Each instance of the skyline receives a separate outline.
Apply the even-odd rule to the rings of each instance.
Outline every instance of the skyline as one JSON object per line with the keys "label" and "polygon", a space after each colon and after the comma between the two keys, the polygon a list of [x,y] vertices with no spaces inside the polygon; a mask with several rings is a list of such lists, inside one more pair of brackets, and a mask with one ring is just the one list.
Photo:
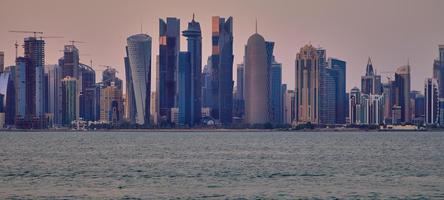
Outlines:
{"label": "skyline", "polygon": [[[30,30],[43,31],[45,36],[63,36],[63,39],[46,39],[46,64],[55,64],[62,55],[61,50],[68,40],[78,40],[87,42],[76,45],[79,49],[81,62],[89,64],[89,60],[93,59],[93,65],[98,77],[103,69],[97,65],[108,65],[116,67],[120,78],[124,80],[124,64],[126,37],[140,32],[140,28],[153,38],[153,59],[158,53],[158,18],[175,17],[181,19],[181,30],[185,30],[187,21],[191,20],[193,11],[202,28],[202,65],[206,65],[206,58],[211,55],[211,16],[233,17],[234,35],[234,67],[242,61],[244,50],[248,37],[254,33],[256,17],[258,20],[258,32],[270,41],[275,42],[275,51],[276,61],[282,63],[283,80],[290,90],[294,88],[294,65],[296,54],[305,44],[310,43],[317,47],[328,49],[330,56],[347,61],[347,91],[360,84],[360,76],[365,73],[368,57],[372,58],[373,65],[377,73],[382,75],[385,82],[385,72],[393,72],[400,66],[410,62],[412,73],[412,89],[422,91],[425,79],[432,76],[433,61],[438,55],[438,45],[444,43],[444,27],[439,27],[439,20],[444,18],[444,13],[440,12],[444,6],[444,1],[405,1],[399,0],[387,1],[351,1],[347,0],[327,1],[279,1],[275,2],[259,1],[240,1],[208,2],[196,0],[188,4],[178,1],[155,2],[133,1],[129,4],[125,2],[107,1],[108,6],[103,6],[105,1],[80,1],[75,4],[50,0],[35,2],[5,0],[0,3],[0,19],[0,32],[4,35],[0,39],[0,49],[5,50],[5,66],[13,65],[15,53],[14,44],[16,40],[21,44],[26,34],[9,33],[8,30]],[[156,89],[155,73],[151,73],[152,90]],[[186,50],[186,40],[181,38],[181,51]],[[233,70],[233,80],[235,80],[237,70]],[[78,10],[80,14],[66,15]],[[155,58],[150,65],[155,67]],[[19,9],[23,12],[11,12]],[[23,54],[20,47],[18,54]],[[248,6],[253,9],[245,10]],[[149,6],[155,3],[156,7]]]}

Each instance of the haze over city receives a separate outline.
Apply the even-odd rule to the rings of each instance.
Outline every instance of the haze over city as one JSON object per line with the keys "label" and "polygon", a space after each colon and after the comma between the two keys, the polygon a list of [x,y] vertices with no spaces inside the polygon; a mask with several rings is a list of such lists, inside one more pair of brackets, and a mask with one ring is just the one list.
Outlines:
{"label": "haze over city", "polygon": [[[58,59],[63,56],[62,50],[69,40],[77,40],[86,42],[77,45],[80,51],[80,61],[87,64],[92,58],[94,70],[103,70],[99,65],[115,66],[119,72],[118,76],[124,80],[124,62],[126,39],[129,35],[144,32],[153,38],[152,66],[155,67],[155,57],[158,53],[159,18],[176,17],[181,20],[181,29],[185,30],[187,22],[191,20],[193,13],[201,24],[202,34],[202,64],[206,65],[206,59],[211,53],[211,16],[233,17],[234,39],[234,67],[241,62],[244,55],[244,47],[249,36],[254,33],[255,20],[258,20],[258,31],[267,40],[275,42],[275,59],[283,64],[283,83],[287,83],[289,89],[294,88],[294,80],[295,56],[299,49],[308,43],[327,49],[327,56],[341,59],[347,61],[347,91],[360,84],[360,76],[364,74],[368,57],[372,57],[373,67],[384,77],[387,72],[394,72],[398,66],[405,65],[409,59],[411,67],[412,89],[423,91],[425,78],[432,75],[433,60],[437,57],[438,44],[444,44],[444,29],[442,25],[444,1],[436,0],[416,1],[412,0],[368,1],[355,0],[303,1],[280,0],[276,1],[249,0],[241,1],[230,0],[222,1],[108,1],[45,1],[1,0],[0,5],[0,49],[5,50],[5,66],[14,64],[15,54],[14,41],[22,42],[26,34],[9,33],[8,30],[28,30],[43,31],[45,36],[61,36],[65,38],[46,39],[45,64],[56,64]],[[155,70],[153,70],[151,90],[155,90]],[[186,50],[186,40],[181,37],[181,50]],[[236,80],[236,70],[233,70],[233,80]],[[20,56],[23,48],[19,48]]]}

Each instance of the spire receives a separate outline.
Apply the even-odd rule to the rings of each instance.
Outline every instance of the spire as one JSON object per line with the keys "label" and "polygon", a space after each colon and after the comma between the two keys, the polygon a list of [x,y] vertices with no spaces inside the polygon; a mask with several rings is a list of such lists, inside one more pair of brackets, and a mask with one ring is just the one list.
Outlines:
{"label": "spire", "polygon": [[258,33],[257,28],[257,19],[256,17],[255,26],[255,33],[257,34]]}
{"label": "spire", "polygon": [[192,22],[196,21],[194,20],[195,18],[195,13],[193,13],[193,15]]}
{"label": "spire", "polygon": [[143,33],[142,22],[140,25],[140,33],[142,34]]}
{"label": "spire", "polygon": [[373,68],[371,59],[369,56],[368,63],[366,69],[366,76],[373,76],[375,74]]}

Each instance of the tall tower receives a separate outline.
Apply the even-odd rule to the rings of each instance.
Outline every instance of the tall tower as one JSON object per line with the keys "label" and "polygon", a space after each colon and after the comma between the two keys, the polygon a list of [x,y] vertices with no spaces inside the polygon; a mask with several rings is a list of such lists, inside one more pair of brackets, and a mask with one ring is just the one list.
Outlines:
{"label": "tall tower", "polygon": [[131,91],[133,91],[133,95],[134,100],[131,102],[135,103],[135,122],[140,125],[149,125],[150,121],[150,105],[151,83],[151,48],[152,40],[150,36],[145,34],[137,34],[131,36],[127,38],[127,53],[129,68],[130,68],[129,72],[132,76],[126,77],[131,79],[126,81],[132,81],[132,83],[128,86],[132,86]]}
{"label": "tall tower", "polygon": [[226,20],[218,16],[212,16],[212,54],[211,58],[212,66],[212,101],[213,106],[211,111],[214,118],[219,119],[222,124],[230,124],[232,121],[233,99],[233,61],[234,57],[233,52],[233,19],[231,16]]}
{"label": "tall tower", "polygon": [[299,53],[297,53],[296,58],[296,62],[295,79],[296,111],[297,112],[296,119],[297,123],[308,123],[308,122],[317,124],[319,119],[319,89],[320,83],[319,79],[320,75],[320,67],[318,62],[319,60],[318,56],[317,49],[310,44],[301,48]]}
{"label": "tall tower", "polygon": [[177,77],[179,60],[178,59],[180,48],[180,20],[176,18],[172,18],[168,17],[166,21],[162,19],[159,19],[159,43],[158,74],[157,93],[158,91],[159,112],[160,120],[166,122],[171,122],[171,108],[175,107],[176,102],[177,98]]}
{"label": "tall tower", "polygon": [[267,56],[267,51],[265,39],[261,35],[256,32],[256,33],[250,36],[247,43],[245,55],[245,92],[244,90],[245,98],[245,124],[262,124],[270,122],[269,109],[269,85],[268,81],[269,77],[269,68]]}
{"label": "tall tower", "polygon": [[191,120],[189,125],[193,126],[200,123],[201,118],[202,96],[201,97],[202,90],[201,86],[202,66],[202,43],[201,30],[199,22],[196,22],[193,13],[193,18],[191,22],[189,22],[187,30],[183,31],[183,36],[187,38],[187,51],[189,55],[190,71],[191,78],[190,91],[191,104],[190,109],[190,118]]}
{"label": "tall tower", "polygon": [[402,66],[398,67],[395,73],[395,80],[396,94],[395,106],[399,106],[401,110],[400,111],[400,122],[403,123],[407,123],[411,121],[410,90],[410,66],[408,65],[404,65],[406,66]]}
{"label": "tall tower", "polygon": [[436,79],[428,78],[425,82],[424,92],[425,98],[425,122],[427,125],[431,125],[438,124],[439,107],[438,96],[438,84]]}
{"label": "tall tower", "polygon": [[45,55],[44,48],[45,44],[44,40],[33,37],[28,37],[30,38],[25,38],[25,42],[24,49],[25,58],[29,59],[30,63],[29,62],[31,69],[29,79],[27,83],[32,85],[29,92],[30,96],[27,96],[28,101],[30,110],[32,108],[31,116],[38,118],[42,118],[44,114],[43,107],[44,109],[43,103],[44,104],[43,99],[44,89],[43,85],[44,73]]}

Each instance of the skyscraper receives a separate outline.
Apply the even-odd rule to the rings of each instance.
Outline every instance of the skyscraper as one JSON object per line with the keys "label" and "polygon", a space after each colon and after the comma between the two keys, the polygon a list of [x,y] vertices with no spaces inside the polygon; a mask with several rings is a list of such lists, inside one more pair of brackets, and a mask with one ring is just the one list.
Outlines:
{"label": "skyscraper", "polygon": [[31,75],[28,83],[31,95],[27,97],[30,108],[32,108],[31,115],[35,116],[40,122],[39,128],[44,128],[43,121],[44,123],[43,116],[44,116],[43,105],[44,104],[43,99],[44,90],[43,85],[44,74],[45,54],[44,49],[45,43],[42,39],[38,39],[34,37],[30,37],[25,39],[24,51],[25,57],[29,59],[30,63],[29,63],[32,68],[29,75]]}
{"label": "skyscraper", "polygon": [[125,70],[126,84],[126,95],[125,116],[127,120],[128,120],[130,124],[135,124],[136,122],[136,106],[134,90],[133,80],[131,72],[131,69],[128,56],[128,47],[126,47],[126,57],[124,57]]}
{"label": "skyscraper", "polygon": [[190,91],[191,104],[190,109],[190,117],[191,121],[190,126],[193,126],[200,123],[201,119],[202,105],[201,87],[202,67],[202,43],[201,30],[199,22],[196,22],[193,13],[193,18],[191,22],[189,22],[187,30],[183,31],[183,35],[187,40],[187,52],[189,53],[190,73],[191,78]]}
{"label": "skyscraper", "polygon": [[328,61],[329,68],[330,70],[335,83],[334,86],[334,93],[336,102],[335,103],[336,111],[335,116],[336,114],[336,124],[345,124],[346,122],[347,109],[346,86],[346,62],[338,59],[333,58],[329,58]]}
{"label": "skyscraper", "polygon": [[283,122],[283,107],[282,102],[283,104],[282,96],[283,98],[282,83],[282,64],[275,61],[274,57],[273,55],[270,71],[270,108],[271,116],[270,121],[275,124],[282,124]]}
{"label": "skyscraper", "polygon": [[178,81],[178,100],[177,104],[178,112],[178,124],[183,125],[191,126],[194,124],[191,118],[192,97],[191,92],[192,78],[191,71],[191,67],[190,52],[180,52],[179,56]]}
{"label": "skyscraper", "polygon": [[355,87],[350,91],[349,104],[349,112],[350,124],[357,124],[359,123],[360,115],[360,110],[361,94],[360,90],[356,87]]}
{"label": "skyscraper", "polygon": [[67,76],[61,80],[62,88],[62,107],[63,105],[62,114],[62,124],[67,126],[71,125],[72,121],[77,120],[77,98],[77,92],[78,80],[75,78],[68,76]]}
{"label": "skyscraper", "polygon": [[212,69],[211,64],[212,66],[211,60],[211,56],[209,56],[207,60],[207,64],[204,67],[202,74],[202,107],[211,107],[213,104],[212,97]]}
{"label": "skyscraper", "polygon": [[400,120],[401,123],[407,123],[411,121],[410,102],[410,68],[409,64],[404,66],[398,67],[395,74],[395,80],[396,94],[395,92],[396,98],[395,105],[400,107],[401,111]]}
{"label": "skyscraper", "polygon": [[[115,82],[111,82],[109,86],[105,86],[101,88],[100,97],[100,121],[114,125],[118,125],[123,119],[123,105],[122,90],[113,83]],[[151,105],[147,105],[148,107]]]}
{"label": "skyscraper", "polygon": [[430,125],[434,125],[438,124],[439,114],[439,108],[438,95],[439,97],[438,83],[436,79],[428,78],[425,82],[424,92],[425,96],[425,124]]}
{"label": "skyscraper", "polygon": [[295,82],[296,108],[297,115],[295,120],[299,123],[308,123],[308,122],[316,124],[319,123],[319,93],[320,79],[319,81],[320,73],[320,69],[318,57],[317,49],[310,45],[306,45],[301,48],[299,53],[297,53],[296,58]]}
{"label": "skyscraper", "polygon": [[58,65],[46,65],[46,70],[48,74],[48,111],[49,113],[53,113],[54,119],[53,119],[55,124],[61,125],[62,123],[62,109],[63,111],[62,102],[62,81],[61,83],[62,77],[62,68]]}
{"label": "skyscraper", "polygon": [[370,57],[368,60],[367,68],[366,66],[366,71],[365,75],[361,77],[361,90],[362,94],[381,94],[382,92],[381,76],[376,74],[376,72],[374,70],[371,59]]}
{"label": "skyscraper", "polygon": [[286,90],[284,96],[284,124],[292,124],[295,117],[295,100],[294,91],[292,90]]}
{"label": "skyscraper", "polygon": [[79,82],[80,86],[79,105],[79,117],[86,121],[93,121],[97,120],[94,116],[94,95],[87,89],[94,88],[96,81],[96,75],[94,70],[92,67],[85,64],[79,63]]}
{"label": "skyscraper", "polygon": [[439,95],[440,95],[439,98],[444,98],[444,45],[440,45],[438,46],[439,50],[439,55],[437,59],[435,61],[434,59],[433,72],[433,78],[435,78],[436,79],[438,83]]}
{"label": "skyscraper", "polygon": [[234,57],[233,52],[233,19],[231,16],[226,20],[218,16],[212,16],[212,54],[211,58],[212,64],[211,63],[212,71],[211,69],[212,77],[212,90],[213,102],[211,110],[213,117],[217,119],[223,124],[230,124],[232,121],[233,99],[233,61]]}
{"label": "skyscraper", "polygon": [[151,36],[144,34],[137,34],[131,36],[127,38],[127,48],[130,71],[131,76],[126,78],[131,78],[134,95],[135,111],[136,111],[135,118],[136,123],[140,125],[149,125],[150,119],[150,104],[151,82]]}
{"label": "skyscraper", "polygon": [[256,30],[256,33],[250,36],[247,43],[245,55],[245,85],[244,89],[245,99],[245,124],[262,124],[270,122],[269,107],[269,66],[267,54],[267,48],[265,40]]}
{"label": "skyscraper", "polygon": [[177,77],[178,59],[180,48],[180,20],[176,18],[172,18],[168,17],[165,22],[163,19],[159,19],[159,39],[158,80],[157,87],[159,107],[159,115],[161,121],[170,122],[171,120],[171,108],[175,107],[175,103],[177,96]]}
{"label": "skyscraper", "polygon": [[245,66],[244,63],[237,65],[237,71],[236,90],[233,105],[233,116],[234,116],[240,119],[243,119],[245,114],[245,110],[244,85]]}
{"label": "skyscraper", "polygon": [[14,75],[14,73],[10,70],[6,70],[1,73],[0,74],[0,94],[2,97],[2,103],[0,106],[1,109],[2,107],[2,111],[5,115],[5,124],[8,125],[12,125],[14,124],[15,114],[15,103],[16,105],[15,96]]}

